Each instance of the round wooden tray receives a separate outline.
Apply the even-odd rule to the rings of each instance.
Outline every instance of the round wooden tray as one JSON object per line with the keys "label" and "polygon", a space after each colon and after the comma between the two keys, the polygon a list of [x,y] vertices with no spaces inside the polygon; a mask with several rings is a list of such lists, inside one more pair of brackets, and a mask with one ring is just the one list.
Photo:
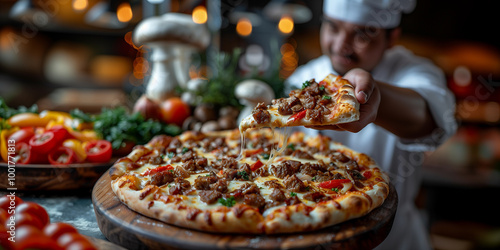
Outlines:
{"label": "round wooden tray", "polygon": [[322,249],[336,248],[349,249],[372,249],[383,241],[389,233],[396,213],[398,198],[397,194],[392,184],[390,186],[390,194],[382,206],[372,211],[368,215],[317,231],[302,233],[275,235],[252,235],[209,233],[170,225],[157,220],[146,217],[131,210],[119,201],[111,189],[109,174],[106,172],[97,182],[92,192],[92,201],[98,224],[101,231],[107,239],[116,244],[131,249],[224,249],[232,248],[247,249],[305,249],[309,248]]}
{"label": "round wooden tray", "polygon": [[72,164],[65,166],[59,166],[47,164],[37,164],[15,165],[15,176],[14,185],[9,185],[8,176],[8,165],[5,163],[0,163],[0,189],[15,188],[18,190],[30,191],[51,190],[65,190],[86,189],[91,190],[94,185],[101,175],[109,169],[115,160],[115,159],[107,163],[84,163]]}

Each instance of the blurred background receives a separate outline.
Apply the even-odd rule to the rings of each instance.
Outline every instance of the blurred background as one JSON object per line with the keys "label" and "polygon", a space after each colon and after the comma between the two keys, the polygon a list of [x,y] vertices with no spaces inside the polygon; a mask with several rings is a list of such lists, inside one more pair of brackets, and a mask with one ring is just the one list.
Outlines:
{"label": "blurred background", "polygon": [[[102,107],[132,106],[145,90],[145,84],[151,74],[150,51],[147,47],[134,45],[131,33],[141,20],[170,12],[190,14],[195,22],[206,24],[211,34],[209,47],[205,51],[195,54],[189,69],[189,78],[203,77],[209,78],[217,72],[235,78],[251,75],[270,84],[278,95],[282,94],[280,84],[300,65],[320,55],[319,34],[322,1],[300,1],[278,0],[269,1],[225,0],[219,1],[202,0],[0,0],[0,96],[12,107],[38,104],[40,110],[47,109],[67,111],[77,107],[87,112],[99,112]],[[419,0],[415,11],[402,18],[403,36],[400,43],[418,54],[434,61],[446,74],[448,85],[455,95],[457,104],[456,115],[459,122],[459,129],[456,135],[427,157],[425,162],[424,181],[417,204],[425,217],[436,249],[475,249],[500,248],[500,208],[496,203],[500,188],[500,39],[496,25],[498,12],[494,1],[445,0],[441,1]],[[236,71],[220,67],[220,53],[233,56]]]}

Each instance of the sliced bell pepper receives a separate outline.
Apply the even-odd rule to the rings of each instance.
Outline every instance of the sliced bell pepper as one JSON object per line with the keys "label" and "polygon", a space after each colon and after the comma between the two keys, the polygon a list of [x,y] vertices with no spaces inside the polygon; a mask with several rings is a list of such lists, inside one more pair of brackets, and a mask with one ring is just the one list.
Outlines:
{"label": "sliced bell pepper", "polygon": [[7,122],[10,126],[15,127],[44,127],[49,123],[50,119],[50,117],[42,117],[41,118],[39,114],[31,113],[21,113],[13,116],[8,119]]}
{"label": "sliced bell pepper", "polygon": [[264,165],[260,160],[258,160],[253,164],[252,164],[250,168],[253,172],[254,171],[258,169]]}
{"label": "sliced bell pepper", "polygon": [[1,158],[6,162],[8,162],[8,139],[10,135],[20,129],[17,127],[15,127],[10,129],[5,129],[1,130],[0,135],[0,150]]}
{"label": "sliced bell pepper", "polygon": [[77,159],[77,162],[82,162],[86,160],[87,155],[83,146],[82,142],[78,140],[74,139],[67,139],[63,141],[62,145],[71,149],[74,151]]}
{"label": "sliced bell pepper", "polygon": [[263,148],[258,148],[256,149],[249,149],[245,150],[245,157],[251,156],[257,154],[259,154],[265,151],[264,150]]}
{"label": "sliced bell pepper", "polygon": [[105,140],[97,140],[95,141],[91,141],[85,144],[85,151],[87,155],[87,161],[95,163],[104,163],[110,161],[112,154],[112,147],[111,143]]}
{"label": "sliced bell pepper", "polygon": [[301,111],[297,113],[296,113],[289,118],[288,120],[292,122],[292,123],[298,121],[302,119],[306,116],[307,110],[306,108],[305,110]]}
{"label": "sliced bell pepper", "polygon": [[336,188],[342,186],[343,183],[348,183],[351,181],[348,179],[336,179],[332,180],[319,183],[317,187],[329,189]]}
{"label": "sliced bell pepper", "polygon": [[75,162],[76,161],[76,157],[74,151],[67,147],[61,146],[54,150],[48,155],[48,157],[49,163],[53,165],[67,165]]}
{"label": "sliced bell pepper", "polygon": [[165,166],[160,166],[153,169],[150,169],[144,172],[142,175],[145,176],[156,174],[156,173],[175,169],[170,165],[163,165]]}
{"label": "sliced bell pepper", "polygon": [[16,152],[14,157],[14,161],[18,164],[34,164],[47,163],[48,159],[48,158],[46,154],[41,154],[34,152],[33,151],[31,147],[26,143],[24,142],[20,142],[22,143],[16,143]]}
{"label": "sliced bell pepper", "polygon": [[43,132],[45,133],[35,135],[30,139],[29,144],[32,148],[34,152],[41,154],[43,154],[47,153],[57,146],[58,141],[57,140],[55,135],[54,132],[50,131]]}
{"label": "sliced bell pepper", "polygon": [[33,137],[35,132],[33,127],[24,127],[17,131],[12,133],[8,138],[8,141],[13,141],[17,144],[18,143],[25,142],[29,142],[32,136]]}

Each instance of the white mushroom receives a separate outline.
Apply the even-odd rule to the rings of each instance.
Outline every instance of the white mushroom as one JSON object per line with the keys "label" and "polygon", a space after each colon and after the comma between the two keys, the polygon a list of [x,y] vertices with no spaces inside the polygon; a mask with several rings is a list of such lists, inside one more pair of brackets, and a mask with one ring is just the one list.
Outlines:
{"label": "white mushroom", "polygon": [[152,50],[151,58],[152,64],[152,70],[146,91],[146,95],[153,100],[161,101],[175,95],[175,88],[179,85],[184,88],[189,79],[189,68],[191,64],[191,55],[198,50],[206,49],[210,41],[210,35],[208,30],[205,25],[193,23],[191,15],[176,13],[168,13],[161,16],[150,17],[140,22],[134,31],[133,36],[134,43],[137,45],[148,45]]}
{"label": "white mushroom", "polygon": [[271,103],[272,99],[275,99],[275,95],[271,87],[266,83],[262,81],[254,79],[248,79],[238,84],[235,89],[235,95],[239,100],[241,104],[245,105],[245,106],[238,116],[238,124],[244,118],[251,114],[252,110],[257,104],[262,102],[267,105]]}

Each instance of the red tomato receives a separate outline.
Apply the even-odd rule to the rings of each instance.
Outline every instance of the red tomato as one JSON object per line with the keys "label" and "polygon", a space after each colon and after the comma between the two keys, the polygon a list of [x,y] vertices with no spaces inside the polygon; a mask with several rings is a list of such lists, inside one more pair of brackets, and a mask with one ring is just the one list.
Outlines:
{"label": "red tomato", "polygon": [[[17,228],[24,225],[28,225],[33,226],[41,230],[45,226],[40,219],[35,216],[37,215],[33,215],[28,213],[17,213],[16,211],[15,218],[15,227]],[[13,225],[8,225],[12,223],[12,221],[8,220],[7,220],[4,224],[6,228],[9,228]]]}
{"label": "red tomato", "polygon": [[24,142],[28,143],[32,136],[33,138],[34,134],[34,130],[33,127],[25,127],[15,132],[9,136],[8,141],[13,140],[16,142],[16,146],[19,143],[24,143]]}
{"label": "red tomato", "polygon": [[89,241],[85,241],[80,240],[73,242],[66,247],[66,250],[94,250],[98,249]]}
{"label": "red tomato", "polygon": [[7,210],[0,209],[0,224],[2,227],[5,223],[10,217],[10,215],[9,215]]}
{"label": "red tomato", "polygon": [[71,149],[67,147],[61,146],[49,153],[48,158],[50,164],[55,165],[67,165],[73,163],[77,161],[77,158],[75,152]]}
{"label": "red tomato", "polygon": [[12,245],[11,247],[11,242],[7,239],[11,236],[10,235],[7,231],[9,231],[4,227],[3,223],[1,224],[0,225],[0,249],[13,249]]}
{"label": "red tomato", "polygon": [[181,126],[186,118],[190,116],[191,112],[189,105],[184,102],[178,97],[174,97],[166,100],[161,103],[160,108],[163,122],[171,124],[175,124]]}
{"label": "red tomato", "polygon": [[256,160],[258,161],[256,162],[250,167],[252,171],[254,171],[258,169],[264,165],[260,160]]}
{"label": "red tomato", "polygon": [[5,195],[1,197],[0,198],[0,208],[7,211],[11,207],[10,209],[14,209],[19,205],[24,202],[22,199],[16,196],[11,196]]}
{"label": "red tomato", "polygon": [[43,224],[44,227],[46,225],[51,222],[48,214],[46,210],[40,205],[34,202],[25,202],[16,207],[16,215],[27,213],[32,215],[39,219]]}
{"label": "red tomato", "polygon": [[50,131],[48,131],[41,134],[36,135],[30,139],[29,144],[32,148],[33,152],[35,152],[41,154],[45,154],[52,150],[55,146],[56,146],[57,142],[54,132]]}
{"label": "red tomato", "polygon": [[105,140],[98,140],[96,141],[92,141],[86,144],[85,149],[85,151],[87,155],[87,159],[89,162],[98,163],[105,163],[110,161],[112,154],[112,147],[111,143]]}
{"label": "red tomato", "polygon": [[45,235],[55,240],[56,240],[62,235],[66,233],[78,233],[77,229],[71,225],[66,223],[60,222],[56,222],[58,223],[52,223],[46,226],[43,230],[44,235]]}
{"label": "red tomato", "polygon": [[72,232],[62,234],[57,240],[57,242],[61,247],[65,248],[67,247],[72,243],[78,241],[88,241],[86,237],[78,233]]}
{"label": "red tomato", "polygon": [[291,120],[292,122],[299,121],[305,117],[307,112],[307,109],[304,110],[299,112],[291,116],[288,120]]}
{"label": "red tomato", "polygon": [[14,245],[14,249],[37,249],[58,250],[62,249],[57,243],[56,241],[46,236],[38,229],[32,226],[25,226],[27,225],[16,228],[16,242],[12,245]]}

